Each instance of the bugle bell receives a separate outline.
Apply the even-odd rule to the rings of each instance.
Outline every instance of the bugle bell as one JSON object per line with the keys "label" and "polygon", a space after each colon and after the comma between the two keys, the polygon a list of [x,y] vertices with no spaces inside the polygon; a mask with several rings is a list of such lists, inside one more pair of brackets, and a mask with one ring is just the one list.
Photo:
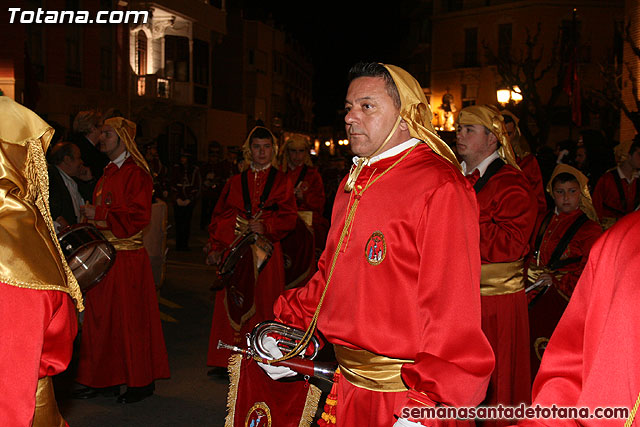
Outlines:
{"label": "bugle bell", "polygon": [[[279,349],[285,355],[291,352],[303,338],[305,332],[299,329],[274,321],[264,321],[255,326],[251,332],[247,334],[247,350],[235,346],[231,346],[219,341],[218,348],[224,348],[233,351],[243,353],[265,363],[269,363],[274,357],[263,347],[263,341],[270,333],[275,338]],[[313,359],[317,356],[320,345],[316,337],[312,335],[311,340],[312,352],[308,356],[305,351],[298,357],[272,363],[275,366],[285,366],[303,375],[317,378],[329,381],[332,381],[335,370],[335,365],[330,363],[314,362]]]}

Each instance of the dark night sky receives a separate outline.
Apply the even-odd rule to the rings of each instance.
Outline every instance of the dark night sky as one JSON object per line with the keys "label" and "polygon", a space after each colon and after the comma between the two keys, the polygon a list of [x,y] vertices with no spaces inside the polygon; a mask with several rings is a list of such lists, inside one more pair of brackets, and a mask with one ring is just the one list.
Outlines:
{"label": "dark night sky", "polygon": [[[306,46],[314,64],[314,110],[317,125],[332,124],[336,118],[336,111],[342,107],[347,86],[346,77],[349,67],[359,60],[367,60],[385,62],[393,62],[398,46],[398,42],[405,37],[406,23],[397,7],[391,8],[387,2],[385,7],[379,7],[377,2],[365,2],[361,0],[328,0],[320,2],[306,2],[286,0],[273,1],[269,0],[249,0],[245,3],[255,8],[266,16],[270,13],[278,26],[294,35],[302,44]],[[394,5],[400,4],[404,0],[397,0]]]}

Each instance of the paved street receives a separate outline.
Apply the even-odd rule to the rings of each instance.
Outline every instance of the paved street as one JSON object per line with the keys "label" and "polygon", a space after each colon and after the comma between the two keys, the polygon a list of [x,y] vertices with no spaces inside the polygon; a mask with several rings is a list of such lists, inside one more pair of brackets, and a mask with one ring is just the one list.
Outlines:
{"label": "paved street", "polygon": [[[75,386],[72,381],[73,362],[68,371],[55,379],[57,397],[62,412],[71,427],[154,426],[223,426],[226,413],[227,381],[207,377],[206,354],[213,307],[212,294],[209,290],[209,273],[204,265],[203,256],[199,249],[207,239],[205,233],[195,229],[190,244],[190,252],[173,252],[173,241],[170,239],[166,278],[160,293],[161,297],[180,306],[180,308],[160,304],[161,312],[174,318],[176,322],[162,321],[171,369],[171,379],[156,381],[156,390],[154,396],[135,404],[125,405],[116,403],[116,397],[100,397],[90,400],[74,400],[69,397],[71,388]],[[194,224],[198,224],[198,218],[194,214]]]}

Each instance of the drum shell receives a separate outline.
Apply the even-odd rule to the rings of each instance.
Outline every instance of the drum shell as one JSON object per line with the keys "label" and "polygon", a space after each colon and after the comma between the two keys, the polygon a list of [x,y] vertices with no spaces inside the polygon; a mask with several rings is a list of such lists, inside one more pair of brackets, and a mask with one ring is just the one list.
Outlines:
{"label": "drum shell", "polygon": [[88,224],[77,224],[62,229],[58,235],[58,239],[64,256],[80,287],[83,293],[86,292],[102,280],[115,261],[116,251],[112,244],[102,235],[99,230],[92,225]]}
{"label": "drum shell", "polygon": [[232,247],[227,250],[224,254],[217,274],[223,278],[226,278],[232,275],[239,260],[247,256],[253,256],[252,253],[255,254],[254,264],[258,272],[262,271],[272,254],[273,250],[273,246],[269,240],[261,234],[255,233],[250,233],[241,239]]}

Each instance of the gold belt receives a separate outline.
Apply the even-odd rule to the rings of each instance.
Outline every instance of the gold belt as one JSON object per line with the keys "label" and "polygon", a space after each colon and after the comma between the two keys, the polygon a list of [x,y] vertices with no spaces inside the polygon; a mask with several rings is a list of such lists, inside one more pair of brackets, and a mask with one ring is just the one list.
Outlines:
{"label": "gold belt", "polygon": [[408,390],[401,377],[401,367],[406,363],[413,363],[413,360],[393,359],[385,356],[379,355],[363,350],[355,350],[339,345],[334,345],[334,349],[337,360],[339,364],[341,374],[352,384],[358,387],[373,391],[384,392],[400,392]]}
{"label": "gold belt", "polygon": [[144,247],[143,242],[143,235],[142,231],[139,232],[132,236],[128,238],[118,238],[109,230],[99,230],[103,235],[114,247],[118,251],[135,250],[140,249]]}
{"label": "gold belt", "polygon": [[47,376],[38,381],[36,393],[36,400],[34,416],[32,427],[62,427],[66,426],[66,423],[59,411],[55,397],[51,377]]}
{"label": "gold belt", "polygon": [[482,296],[487,296],[504,295],[514,293],[524,289],[523,259],[512,262],[482,264],[481,270],[480,292]]}

